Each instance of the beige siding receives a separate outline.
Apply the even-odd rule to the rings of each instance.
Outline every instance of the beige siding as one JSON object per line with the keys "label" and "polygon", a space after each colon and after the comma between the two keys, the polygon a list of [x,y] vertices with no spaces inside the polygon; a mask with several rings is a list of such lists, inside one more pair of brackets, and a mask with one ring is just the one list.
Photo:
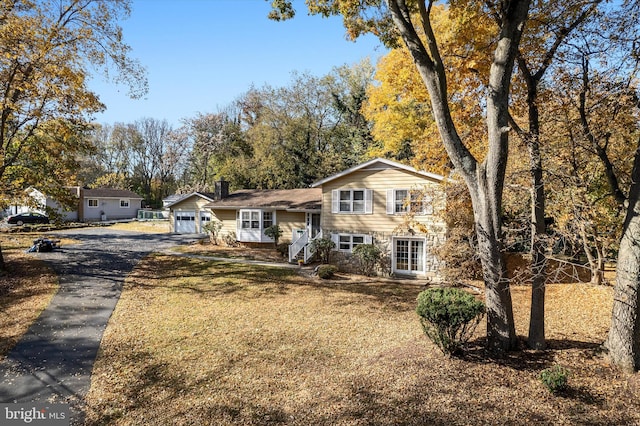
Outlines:
{"label": "beige siding", "polygon": [[236,233],[236,210],[213,210],[213,219],[216,219],[222,222],[223,225],[220,232],[222,236],[232,233]]}
{"label": "beige siding", "polygon": [[[323,185],[323,205],[322,228],[326,230],[331,230],[354,233],[402,233],[400,229],[407,218],[401,214],[387,215],[387,189],[421,189],[426,185],[434,189],[435,194],[438,190],[439,183],[418,174],[396,169],[384,169],[382,170],[359,170],[329,182]],[[372,214],[331,213],[333,189],[373,189]],[[441,222],[435,215],[415,216],[417,222],[433,225]]]}
{"label": "beige siding", "polygon": [[[280,227],[283,232],[281,239],[283,242],[291,240],[293,229],[305,227],[305,213],[299,212],[289,212],[281,210],[277,210],[275,214],[276,218],[276,222]],[[214,210],[213,212],[214,218],[220,220],[223,224],[221,231],[221,235],[225,235],[229,233],[236,233],[237,219],[237,210]]]}
{"label": "beige siding", "polygon": [[292,233],[294,229],[304,229],[306,225],[305,213],[301,212],[296,212],[276,211],[276,222],[280,227],[283,233],[281,239],[282,242],[291,242],[292,238]]}

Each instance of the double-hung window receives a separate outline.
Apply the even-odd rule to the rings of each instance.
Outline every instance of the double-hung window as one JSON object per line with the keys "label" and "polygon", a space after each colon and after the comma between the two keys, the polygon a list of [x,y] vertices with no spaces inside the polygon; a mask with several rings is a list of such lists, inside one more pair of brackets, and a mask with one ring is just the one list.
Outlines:
{"label": "double-hung window", "polygon": [[269,211],[265,211],[262,213],[263,217],[262,216],[263,224],[263,229],[267,229],[273,225],[273,212]]}
{"label": "double-hung window", "polygon": [[130,202],[130,200],[128,199],[120,199],[120,208],[129,208]]}
{"label": "double-hung window", "polygon": [[432,199],[418,190],[400,189],[391,189],[387,191],[387,214],[399,214],[412,213],[420,215],[433,214]]}
{"label": "double-hung window", "polygon": [[355,214],[372,214],[372,190],[364,189],[341,189],[341,190],[332,190],[332,213]]}
{"label": "double-hung window", "polygon": [[93,208],[97,208],[99,205],[99,200],[97,199],[88,199],[88,207]]}
{"label": "double-hung window", "polygon": [[244,210],[246,211],[241,211],[241,229],[260,229],[260,211],[254,210],[250,211]]}
{"label": "double-hung window", "polygon": [[345,252],[351,253],[355,247],[361,244],[371,244],[373,240],[371,235],[367,235],[359,234],[331,234],[332,241],[336,244],[336,249],[340,251]]}

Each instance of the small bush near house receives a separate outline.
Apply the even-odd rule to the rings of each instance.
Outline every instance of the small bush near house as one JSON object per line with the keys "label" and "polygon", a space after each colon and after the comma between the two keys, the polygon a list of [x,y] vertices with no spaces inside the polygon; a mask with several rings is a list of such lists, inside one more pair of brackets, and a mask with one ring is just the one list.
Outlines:
{"label": "small bush near house", "polygon": [[264,230],[264,234],[268,237],[273,239],[275,247],[277,247],[279,238],[283,235],[283,232],[277,223]]}
{"label": "small bush near house", "polygon": [[566,368],[556,365],[542,371],[540,375],[540,379],[545,386],[551,393],[556,394],[566,389],[568,385],[568,378],[569,372]]}
{"label": "small bush near house", "polygon": [[376,275],[376,270],[382,258],[382,251],[378,247],[373,244],[358,244],[353,250],[353,255],[357,258],[359,266],[359,272],[364,275],[369,276]]}
{"label": "small bush near house", "polygon": [[218,245],[218,239],[220,231],[223,225],[221,221],[215,219],[210,221],[203,226],[203,230],[209,235],[210,241],[213,245]]}
{"label": "small bush near house", "polygon": [[310,248],[315,252],[323,264],[328,264],[330,261],[330,256],[332,251],[336,246],[334,242],[330,239],[326,238],[322,238],[314,240],[310,243]]}
{"label": "small bush near house", "polygon": [[222,237],[222,240],[226,246],[233,247],[237,247],[238,245],[237,238],[235,232],[229,232]]}
{"label": "small bush near house", "polygon": [[337,271],[337,267],[333,265],[331,265],[323,264],[318,267],[318,276],[323,279],[329,279],[333,277]]}
{"label": "small bush near house", "polygon": [[485,305],[470,294],[457,288],[434,288],[422,292],[418,295],[416,312],[420,317],[421,324],[426,335],[447,355],[456,355],[462,350],[462,346],[469,340],[485,312]]}
{"label": "small bush near house", "polygon": [[279,243],[276,247],[276,249],[281,256],[286,258],[288,257],[289,247],[289,243],[287,242],[282,242],[284,243]]}

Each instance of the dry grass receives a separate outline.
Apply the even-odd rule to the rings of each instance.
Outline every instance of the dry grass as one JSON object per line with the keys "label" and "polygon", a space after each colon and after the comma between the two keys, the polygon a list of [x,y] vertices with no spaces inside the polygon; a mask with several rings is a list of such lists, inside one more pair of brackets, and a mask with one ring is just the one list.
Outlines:
{"label": "dry grass", "polygon": [[170,229],[169,220],[158,220],[156,221],[136,221],[117,223],[110,225],[111,228],[120,230],[141,232],[146,233],[169,233]]}
{"label": "dry grass", "polygon": [[[445,358],[423,335],[414,310],[416,295],[424,288],[415,281],[398,281],[346,279],[327,281],[301,276],[289,270],[153,255],[141,263],[129,280],[105,333],[88,397],[88,424],[149,425],[293,424],[297,425],[498,424],[640,424],[640,403],[626,377],[613,370],[596,351],[607,329],[611,305],[611,288],[569,284],[548,286],[547,333],[552,348],[543,354],[525,350],[495,361],[483,352],[481,338],[474,340],[465,358]],[[569,392],[553,397],[537,379],[541,370],[556,363],[571,369]],[[519,334],[524,335],[528,313],[528,288],[514,287],[514,302]]]}
{"label": "dry grass", "polygon": [[0,244],[6,264],[6,272],[0,272],[0,360],[12,348],[49,303],[58,288],[58,278],[47,266],[32,255],[24,252],[32,244],[33,240],[43,236],[39,234],[20,233],[22,234],[0,234]]}

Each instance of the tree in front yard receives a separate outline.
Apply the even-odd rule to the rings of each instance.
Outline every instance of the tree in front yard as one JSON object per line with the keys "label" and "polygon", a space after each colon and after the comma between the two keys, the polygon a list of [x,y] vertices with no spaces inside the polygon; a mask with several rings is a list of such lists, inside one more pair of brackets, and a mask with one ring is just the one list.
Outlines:
{"label": "tree in front yard", "polygon": [[[481,6],[475,2],[449,2],[447,7],[465,17],[470,10],[488,17],[487,22],[491,22],[493,35],[491,47],[476,51],[471,47],[471,52],[485,58],[491,64],[482,77],[486,83],[487,90],[476,98],[485,112],[485,138],[487,145],[485,158],[480,159],[469,150],[467,136],[460,132],[452,114],[452,100],[455,96],[446,82],[453,70],[448,68],[432,24],[433,1],[417,0],[393,0],[366,2],[346,2],[338,0],[311,0],[307,2],[310,12],[326,16],[337,15],[342,16],[348,32],[354,38],[366,32],[374,33],[388,45],[404,45],[408,50],[429,94],[431,111],[442,142],[453,165],[468,187],[473,206],[479,253],[483,268],[487,306],[487,327],[488,347],[494,352],[503,353],[516,347],[516,338],[509,281],[502,251],[502,200],[509,142],[509,99],[512,75],[521,37],[526,23],[531,0],[506,0]],[[294,10],[290,0],[273,1],[272,19],[286,19],[293,16]],[[460,31],[472,31],[477,20],[461,20]],[[460,53],[471,60],[472,55],[466,51]]]}
{"label": "tree in front yard", "polygon": [[124,43],[118,21],[129,15],[129,1],[83,0],[36,1],[0,0],[0,207],[5,206],[19,197],[28,186],[36,186],[42,191],[63,201],[67,198],[64,187],[74,181],[78,155],[93,150],[88,135],[91,130],[92,114],[105,109],[96,94],[89,90],[87,82],[93,70],[117,70],[119,81],[128,84],[133,97],[146,93],[146,81],[142,67],[128,57],[130,48]]}

